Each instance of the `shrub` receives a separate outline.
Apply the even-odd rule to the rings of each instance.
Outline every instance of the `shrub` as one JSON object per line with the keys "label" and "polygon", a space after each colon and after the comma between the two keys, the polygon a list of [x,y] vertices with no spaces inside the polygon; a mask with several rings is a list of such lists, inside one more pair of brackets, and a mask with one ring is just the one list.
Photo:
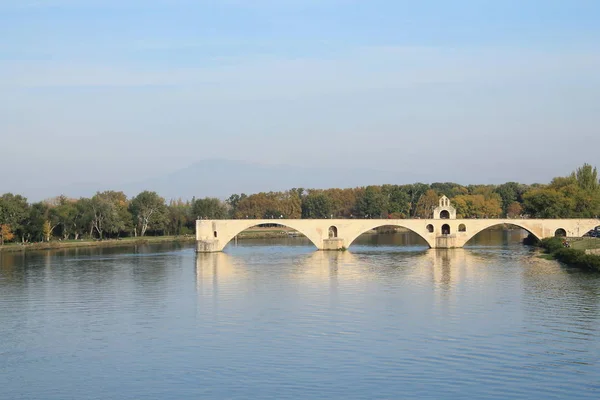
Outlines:
{"label": "shrub", "polygon": [[540,243],[541,248],[542,247],[556,259],[570,266],[590,269],[600,271],[600,256],[597,255],[587,254],[584,251],[570,248],[565,248],[563,245],[563,239],[561,238],[554,237],[552,238],[543,239]]}
{"label": "shrub", "polygon": [[564,249],[563,240],[562,238],[556,237],[552,237],[550,238],[546,238],[541,240],[540,242],[540,246],[547,250],[550,253],[554,253],[559,250]]}

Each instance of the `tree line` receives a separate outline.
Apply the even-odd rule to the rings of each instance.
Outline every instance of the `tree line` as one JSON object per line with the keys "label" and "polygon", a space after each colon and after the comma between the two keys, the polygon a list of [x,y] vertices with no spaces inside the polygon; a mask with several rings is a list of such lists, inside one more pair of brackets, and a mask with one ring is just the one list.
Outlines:
{"label": "tree line", "polygon": [[590,218],[600,215],[600,187],[596,168],[587,163],[569,175],[555,178],[548,184],[536,184],[528,185],[512,182],[496,185],[462,185],[455,183],[444,183],[395,185],[391,184],[351,188],[312,189],[294,188],[286,191],[250,194],[234,194],[225,200],[209,197],[189,200],[165,200],[155,192],[145,191],[129,199],[123,192],[113,191],[98,192],[90,198],[73,199],[62,196],[30,204],[24,196],[7,193],[0,197],[0,245],[10,241],[31,242],[88,238],[100,239],[152,235],[184,235],[193,233],[196,219],[233,219],[364,218],[429,218],[441,195],[445,195],[451,199],[459,218]]}

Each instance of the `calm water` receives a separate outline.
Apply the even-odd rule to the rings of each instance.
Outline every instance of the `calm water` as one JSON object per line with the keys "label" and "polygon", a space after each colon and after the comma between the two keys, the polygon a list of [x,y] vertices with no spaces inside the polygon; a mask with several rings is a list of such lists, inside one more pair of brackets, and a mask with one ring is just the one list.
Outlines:
{"label": "calm water", "polygon": [[226,248],[226,253],[195,256],[192,246],[147,246],[134,249],[90,249],[22,254],[0,254],[0,399],[177,399],[318,398],[369,399],[373,398],[572,399],[600,399],[600,275],[562,267],[557,262],[541,259],[530,249],[519,244],[520,232],[485,232],[468,249],[429,251],[411,235],[364,236],[347,252],[315,252],[303,238],[245,242]]}

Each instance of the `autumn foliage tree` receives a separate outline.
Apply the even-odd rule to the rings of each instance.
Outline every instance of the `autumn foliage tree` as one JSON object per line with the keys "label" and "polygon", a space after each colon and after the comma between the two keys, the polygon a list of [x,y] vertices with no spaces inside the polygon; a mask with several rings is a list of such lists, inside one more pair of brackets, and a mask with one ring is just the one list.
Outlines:
{"label": "autumn foliage tree", "polygon": [[0,226],[0,245],[4,245],[5,242],[9,242],[13,240],[14,239],[14,235],[11,229],[10,225],[4,224]]}

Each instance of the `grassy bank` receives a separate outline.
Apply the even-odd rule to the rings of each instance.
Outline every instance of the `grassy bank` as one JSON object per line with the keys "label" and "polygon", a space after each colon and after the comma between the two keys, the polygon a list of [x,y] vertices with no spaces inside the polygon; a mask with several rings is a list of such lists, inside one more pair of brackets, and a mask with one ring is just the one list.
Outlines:
{"label": "grassy bank", "polygon": [[195,237],[190,235],[184,236],[159,236],[115,239],[101,240],[77,240],[55,241],[36,243],[28,243],[24,244],[18,243],[10,243],[0,247],[0,252],[15,252],[33,250],[49,250],[88,247],[105,247],[128,246],[156,243],[185,242],[191,242],[195,241]]}
{"label": "grassy bank", "polygon": [[[564,263],[567,265],[595,271],[600,272],[600,256],[593,254],[586,254],[584,246],[591,246],[591,242],[575,241],[571,247],[565,247],[563,238],[554,237],[541,240],[539,244],[545,251],[555,259]],[[576,247],[577,242],[582,242],[579,246],[579,248]],[[592,243],[597,246],[598,242]]]}
{"label": "grassy bank", "polygon": [[284,238],[284,237],[300,235],[296,230],[289,228],[281,226],[275,227],[256,227],[248,229],[238,234],[237,237],[239,239],[255,239]]}
{"label": "grassy bank", "polygon": [[[159,236],[131,237],[118,239],[96,240],[85,239],[79,240],[70,240],[62,241],[54,240],[49,242],[31,243],[8,243],[0,247],[0,252],[18,252],[32,250],[47,250],[90,247],[106,247],[129,246],[158,243],[187,242],[191,243],[195,241],[195,235],[186,235],[182,236]],[[287,237],[291,235],[299,235],[296,231],[288,228],[280,227],[258,228],[259,227],[246,230],[238,235],[238,240],[249,239],[276,238]]]}

